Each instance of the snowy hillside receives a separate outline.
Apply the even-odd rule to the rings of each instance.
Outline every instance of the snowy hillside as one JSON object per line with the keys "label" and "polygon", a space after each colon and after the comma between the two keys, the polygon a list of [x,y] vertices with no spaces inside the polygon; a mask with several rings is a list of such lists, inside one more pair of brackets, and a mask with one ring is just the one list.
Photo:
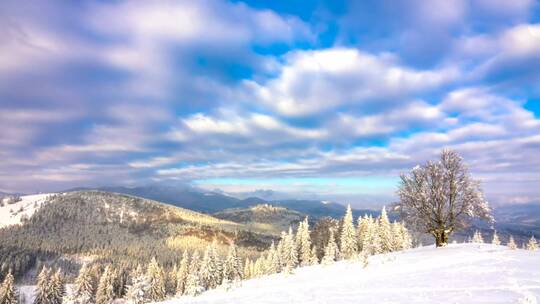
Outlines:
{"label": "snowy hillside", "polygon": [[169,304],[194,303],[233,303],[237,304],[268,303],[540,303],[540,251],[511,250],[504,246],[468,243],[450,245],[445,248],[424,247],[402,252],[398,252],[370,257],[367,267],[364,268],[362,262],[349,262],[345,261],[326,266],[320,265],[298,269],[291,275],[279,274],[243,282],[242,286],[231,291],[219,290],[208,291],[197,297],[183,297],[163,302]]}
{"label": "snowy hillside", "polygon": [[0,228],[16,224],[21,223],[21,219],[25,217],[30,218],[35,211],[40,207],[42,203],[46,201],[49,196],[53,195],[50,193],[46,193],[44,194],[40,194],[21,196],[21,200],[17,202],[10,204],[3,204],[3,206],[0,206]]}

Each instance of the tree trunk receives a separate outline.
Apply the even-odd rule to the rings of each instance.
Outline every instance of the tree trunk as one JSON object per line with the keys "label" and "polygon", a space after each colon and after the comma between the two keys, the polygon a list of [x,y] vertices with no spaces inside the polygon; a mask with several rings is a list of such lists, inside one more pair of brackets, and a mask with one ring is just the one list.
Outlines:
{"label": "tree trunk", "polygon": [[445,229],[443,229],[435,231],[434,235],[436,240],[436,247],[442,247],[447,245],[449,236]]}

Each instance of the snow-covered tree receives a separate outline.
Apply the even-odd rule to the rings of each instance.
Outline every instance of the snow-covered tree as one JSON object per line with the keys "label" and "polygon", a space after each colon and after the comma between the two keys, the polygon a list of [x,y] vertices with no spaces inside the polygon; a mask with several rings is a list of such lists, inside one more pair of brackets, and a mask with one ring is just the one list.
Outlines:
{"label": "snow-covered tree", "polygon": [[492,244],[496,245],[500,245],[501,243],[498,236],[496,231],[494,231],[492,240]]}
{"label": "snow-covered tree", "polygon": [[473,236],[472,241],[474,243],[484,243],[483,237],[482,237],[481,233],[477,230],[476,230]]}
{"label": "snow-covered tree", "polygon": [[315,265],[319,264],[319,260],[317,254],[317,247],[315,246],[313,246],[311,250],[310,259],[309,265]]}
{"label": "snow-covered tree", "polygon": [[383,207],[380,216],[378,220],[378,231],[381,247],[381,252],[388,252],[393,251],[393,233],[391,225],[385,207]]}
{"label": "snow-covered tree", "polygon": [[400,223],[399,225],[401,233],[402,247],[401,249],[408,249],[412,248],[412,246],[413,240],[411,235],[408,230],[403,223]]}
{"label": "snow-covered tree", "polygon": [[176,263],[175,263],[172,268],[167,273],[166,271],[165,281],[166,291],[167,295],[172,295],[176,294],[177,279],[178,271],[178,267]]}
{"label": "snow-covered tree", "polygon": [[223,265],[223,284],[229,285],[230,284],[236,285],[241,281],[242,277],[242,269],[240,259],[238,258],[236,246],[233,242],[230,245],[228,254],[224,264]]}
{"label": "snow-covered tree", "polygon": [[212,244],[208,246],[204,254],[204,256],[200,266],[200,275],[201,281],[205,289],[213,289],[220,285],[222,280],[222,267],[220,259],[217,253],[217,242],[215,239]]}
{"label": "snow-covered tree", "polygon": [[334,235],[334,231],[331,229],[328,243],[325,248],[324,255],[322,262],[324,265],[330,264],[337,260],[339,254],[339,250],[336,244]]}
{"label": "snow-covered tree", "polygon": [[537,241],[534,236],[531,236],[531,237],[528,242],[526,246],[526,249],[529,250],[536,250],[538,249],[538,245]]}
{"label": "snow-covered tree", "polygon": [[148,302],[148,292],[150,288],[149,280],[143,270],[142,266],[138,265],[134,271],[131,276],[131,284],[127,288],[126,295],[126,299],[128,303],[133,304],[142,304]]}
{"label": "snow-covered tree", "polygon": [[176,283],[177,281],[176,290],[176,295],[183,295],[185,291],[185,288],[187,279],[189,272],[189,256],[187,252],[187,250],[185,250],[182,256],[182,257],[178,271],[176,277]]}
{"label": "snow-covered tree", "polygon": [[391,251],[395,251],[402,250],[404,246],[404,236],[403,236],[400,223],[395,222],[390,224],[391,230]]}
{"label": "snow-covered tree", "polygon": [[160,266],[154,256],[149,264],[147,270],[147,277],[149,284],[148,299],[152,301],[159,301],[165,299],[166,295],[165,278],[163,269]]}
{"label": "snow-covered tree", "polygon": [[378,219],[373,219],[370,215],[367,219],[368,223],[368,229],[366,235],[364,239],[364,243],[362,246],[364,253],[370,255],[381,253],[381,243],[378,225]]}
{"label": "snow-covered tree", "polygon": [[105,268],[99,280],[96,293],[96,304],[109,304],[113,300],[115,295],[114,288],[114,271],[109,264]]}
{"label": "snow-covered tree", "polygon": [[65,280],[63,275],[60,269],[58,269],[51,278],[50,283],[50,294],[51,304],[62,304],[65,296],[66,295]]}
{"label": "snow-covered tree", "polygon": [[191,259],[188,276],[186,282],[185,290],[184,294],[191,296],[196,296],[200,294],[204,291],[204,287],[201,281],[200,275],[200,271],[201,263],[198,251],[195,251],[192,256]]}
{"label": "snow-covered tree", "polygon": [[19,302],[19,297],[17,289],[15,288],[14,279],[13,275],[12,275],[11,271],[9,271],[0,287],[0,304],[18,304]]}
{"label": "snow-covered tree", "polygon": [[289,227],[289,232],[285,236],[285,238],[280,242],[283,242],[283,255],[282,257],[284,261],[284,271],[288,273],[292,272],[292,271],[298,264],[297,247],[295,243],[295,238],[291,227]]}
{"label": "snow-covered tree", "polygon": [[352,212],[350,204],[347,207],[345,215],[342,222],[340,242],[340,248],[342,256],[347,259],[352,258],[356,254],[357,246],[357,241],[356,230],[354,226]]}
{"label": "snow-covered tree", "polygon": [[274,243],[273,241],[268,251],[267,259],[266,262],[266,266],[267,274],[271,274],[278,273],[281,271],[281,262],[280,262],[278,253],[275,247]]}
{"label": "snow-covered tree", "polygon": [[73,287],[73,291],[70,297],[70,301],[76,304],[88,304],[94,302],[94,296],[95,286],[94,279],[92,273],[92,271],[85,263],[81,268],[78,276]]}
{"label": "snow-covered tree", "polygon": [[243,275],[244,279],[249,279],[253,277],[253,275],[252,268],[253,268],[251,260],[248,257],[245,261],[244,266],[244,270]]}
{"label": "snow-covered tree", "polygon": [[358,252],[360,252],[364,250],[364,248],[363,248],[366,243],[367,234],[369,233],[369,229],[370,221],[366,213],[363,217],[359,217],[358,219],[357,238]]}
{"label": "snow-covered tree", "polygon": [[507,244],[507,246],[508,248],[513,250],[517,249],[517,246],[514,240],[513,236],[510,235],[509,240]]}
{"label": "snow-covered tree", "polygon": [[309,228],[308,217],[306,217],[299,225],[296,236],[296,243],[298,247],[298,258],[301,266],[306,266],[310,265],[311,247],[311,243],[310,232]]}
{"label": "snow-covered tree", "polygon": [[443,246],[447,243],[450,234],[469,225],[473,218],[477,218],[492,221],[491,211],[480,187],[480,182],[471,177],[465,164],[457,152],[446,149],[441,152],[440,160],[436,162],[428,161],[425,165],[416,167],[408,174],[402,174],[398,193],[400,200],[396,205],[396,209],[400,212],[401,216],[409,225],[417,230],[434,235],[437,247]]}
{"label": "snow-covered tree", "polygon": [[[50,281],[51,273],[50,269],[45,265],[40,272],[37,278],[36,292],[34,300],[34,304],[51,304],[51,286]],[[84,303],[80,302],[82,304],[86,304]]]}

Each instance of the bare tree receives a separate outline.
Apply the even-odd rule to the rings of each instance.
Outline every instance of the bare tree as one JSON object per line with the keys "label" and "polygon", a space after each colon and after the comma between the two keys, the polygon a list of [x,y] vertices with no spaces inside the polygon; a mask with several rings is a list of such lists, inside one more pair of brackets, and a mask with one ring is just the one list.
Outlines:
{"label": "bare tree", "polygon": [[490,209],[481,189],[480,182],[471,177],[466,166],[458,153],[451,150],[446,149],[441,152],[440,161],[428,161],[425,165],[416,167],[408,174],[402,174],[398,194],[401,200],[394,206],[408,224],[420,231],[431,234],[435,237],[437,247],[447,244],[449,235],[455,231],[467,227],[473,218],[478,218],[492,222],[493,218],[490,214]]}

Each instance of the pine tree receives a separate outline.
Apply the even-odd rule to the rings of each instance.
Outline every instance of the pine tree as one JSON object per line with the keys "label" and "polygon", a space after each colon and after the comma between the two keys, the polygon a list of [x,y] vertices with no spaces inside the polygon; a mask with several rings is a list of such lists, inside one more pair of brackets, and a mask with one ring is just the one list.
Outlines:
{"label": "pine tree", "polygon": [[131,275],[131,284],[127,288],[126,295],[126,299],[128,303],[133,304],[142,304],[148,302],[148,297],[147,295],[150,288],[149,281],[140,264],[137,267]]}
{"label": "pine tree", "polygon": [[372,255],[376,254],[381,253],[381,242],[378,225],[378,221],[370,216],[367,218],[368,224],[368,230],[364,239],[363,250],[365,250],[367,255]]}
{"label": "pine tree", "polygon": [[241,281],[242,277],[241,263],[237,255],[237,250],[235,244],[231,243],[229,250],[228,255],[225,262],[223,266],[223,284],[227,285],[230,284],[236,285]]}
{"label": "pine tree", "polygon": [[328,243],[325,249],[324,256],[322,260],[322,263],[326,265],[330,264],[337,260],[338,254],[338,250],[337,246],[335,242],[334,233],[333,229],[330,229],[330,234]]}
{"label": "pine tree", "polygon": [[11,270],[10,270],[4,279],[3,283],[0,287],[0,304],[18,304],[19,302],[19,297],[17,289],[15,287],[14,282],[14,278],[12,274]]}
{"label": "pine tree", "polygon": [[357,236],[358,252],[360,252],[364,250],[364,246],[367,242],[367,241],[369,230],[370,221],[366,214],[362,217],[359,217],[358,220]]}
{"label": "pine tree", "polygon": [[500,245],[501,243],[497,234],[495,230],[494,232],[492,242],[492,244],[496,245]]}
{"label": "pine tree", "polygon": [[477,230],[476,230],[473,236],[472,242],[475,243],[484,243],[483,237],[482,237],[481,233]]}
{"label": "pine tree", "polygon": [[85,263],[80,270],[77,278],[76,278],[71,297],[71,301],[77,304],[88,304],[94,302],[94,289],[95,291],[94,283],[94,279],[92,273],[92,271]]}
{"label": "pine tree", "polygon": [[113,274],[114,270],[110,266],[106,266],[104,271],[99,280],[96,293],[96,304],[107,304],[114,300],[114,278]]}
{"label": "pine tree", "polygon": [[411,235],[408,230],[403,223],[401,223],[399,224],[401,235],[402,245],[402,249],[408,249],[412,248],[412,239]]}
{"label": "pine tree", "polygon": [[353,219],[352,212],[350,204],[348,204],[346,212],[343,221],[342,225],[340,241],[340,248],[343,258],[349,259],[353,257],[356,253],[357,247],[357,240],[356,231],[353,223]]}
{"label": "pine tree", "polygon": [[319,264],[319,260],[317,254],[317,250],[316,246],[313,246],[312,251],[311,249],[310,260],[309,265],[315,265]]}
{"label": "pine tree", "polygon": [[[285,266],[284,268],[286,273],[291,273],[294,268],[298,265],[297,247],[295,243],[295,238],[291,227],[289,227],[289,231],[286,235],[284,241],[283,251],[284,256],[283,257],[285,261]],[[263,267],[262,263],[259,267]]]}
{"label": "pine tree", "polygon": [[391,225],[391,236],[392,242],[391,251],[395,251],[402,250],[404,246],[404,236],[401,229],[401,224],[394,221]]}
{"label": "pine tree", "polygon": [[386,209],[387,208],[383,207],[378,222],[378,231],[382,253],[389,252],[393,250],[392,232],[392,228],[387,215]]}
{"label": "pine tree", "polygon": [[176,287],[178,284],[177,280],[178,270],[177,264],[175,263],[172,268],[166,275],[165,286],[166,284],[166,291],[167,295],[174,295],[176,292]]}
{"label": "pine tree", "polygon": [[192,256],[185,288],[185,294],[191,296],[196,296],[200,294],[205,290],[202,284],[199,271],[200,271],[200,259],[199,254],[196,250]]}
{"label": "pine tree", "polygon": [[536,250],[538,249],[538,245],[537,241],[534,236],[531,236],[531,237],[528,242],[526,248],[528,250]]}
{"label": "pine tree", "polygon": [[251,261],[248,257],[245,261],[244,267],[244,271],[243,275],[244,279],[250,279],[252,278],[252,274],[251,267],[252,269],[251,262]]}
{"label": "pine tree", "polygon": [[277,250],[275,247],[274,242],[272,242],[269,250],[268,251],[267,261],[266,264],[267,274],[272,274],[281,272],[281,264]]}
{"label": "pine tree", "polygon": [[52,304],[62,304],[64,298],[66,294],[65,284],[65,280],[62,274],[60,269],[58,269],[52,277],[50,283],[51,287],[50,288],[51,297],[50,295],[51,303]]}
{"label": "pine tree", "polygon": [[37,279],[36,294],[34,300],[34,304],[51,304],[51,291],[50,276],[51,276],[49,268],[46,266],[44,266],[39,274]]}
{"label": "pine tree", "polygon": [[176,279],[177,283],[176,288],[176,294],[179,295],[183,295],[185,292],[185,288],[187,279],[189,272],[188,268],[189,264],[189,256],[187,252],[188,251],[184,251],[177,274]]}
{"label": "pine tree", "polygon": [[149,264],[147,270],[147,276],[149,284],[148,299],[152,301],[159,301],[165,299],[166,295],[165,282],[164,274],[163,270],[158,263],[154,256]]}
{"label": "pine tree", "polygon": [[513,236],[510,235],[509,240],[507,244],[507,246],[508,248],[513,250],[517,249],[517,246],[514,240]]}
{"label": "pine tree", "polygon": [[311,243],[310,232],[309,228],[308,217],[305,217],[304,221],[300,223],[297,232],[296,239],[296,243],[298,247],[299,261],[301,266],[306,266],[310,265],[311,247]]}

